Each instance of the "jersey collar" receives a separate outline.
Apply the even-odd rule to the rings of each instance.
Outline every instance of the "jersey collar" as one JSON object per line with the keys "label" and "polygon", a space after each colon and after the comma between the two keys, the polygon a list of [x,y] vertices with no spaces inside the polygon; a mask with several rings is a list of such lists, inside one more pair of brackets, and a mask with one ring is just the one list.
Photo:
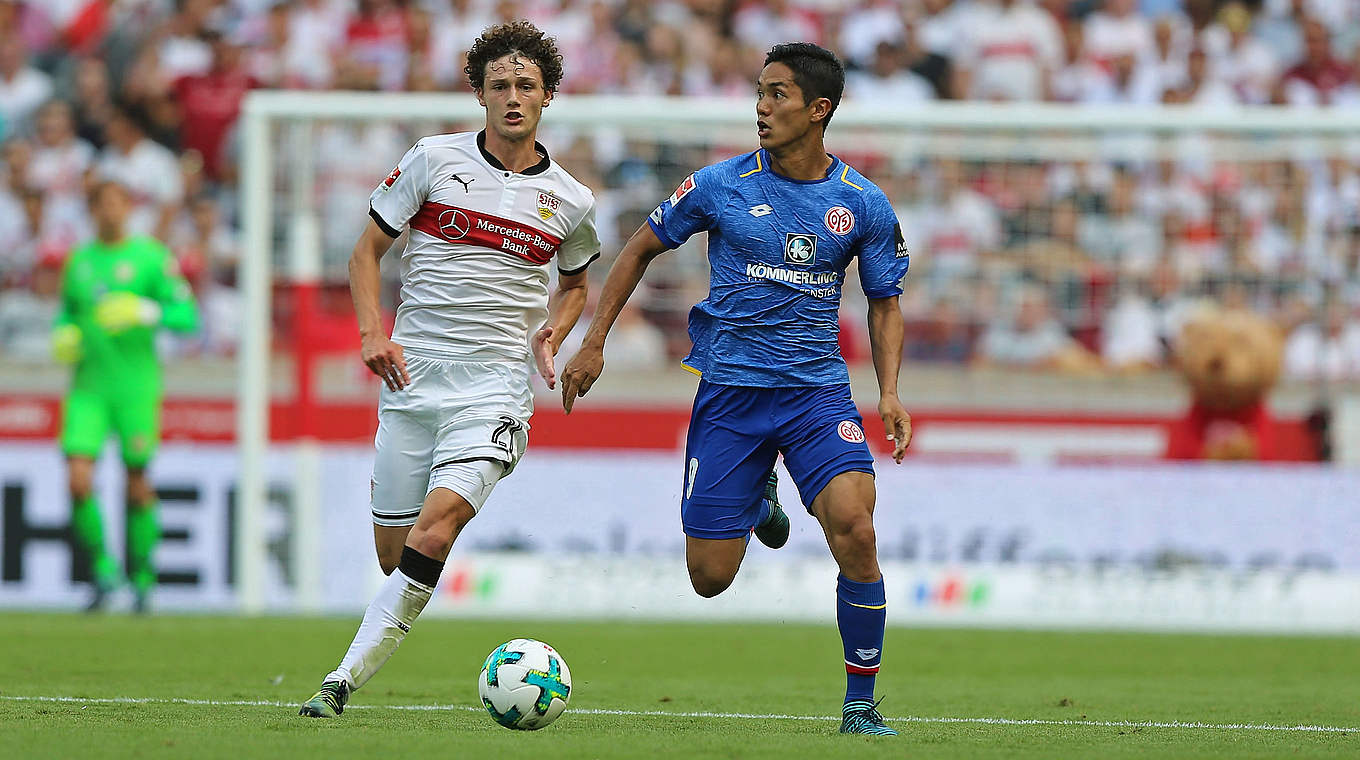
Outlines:
{"label": "jersey collar", "polygon": [[[551,161],[547,149],[540,143],[535,140],[534,147],[537,152],[542,155],[542,159],[536,164],[518,173],[525,175],[534,175],[541,174],[549,168]],[[485,147],[486,133],[483,129],[477,135],[476,141],[480,152],[486,162],[499,171],[508,171],[501,161],[491,154]]]}
{"label": "jersey collar", "polygon": [[[824,182],[834,177],[841,169],[843,165],[840,159],[833,154],[828,154],[832,161],[825,174],[822,178],[810,180],[800,180],[791,178],[778,173],[770,167],[769,173],[778,179],[798,184],[814,184]],[[769,154],[763,147],[759,151],[761,161],[768,167],[772,166]]]}

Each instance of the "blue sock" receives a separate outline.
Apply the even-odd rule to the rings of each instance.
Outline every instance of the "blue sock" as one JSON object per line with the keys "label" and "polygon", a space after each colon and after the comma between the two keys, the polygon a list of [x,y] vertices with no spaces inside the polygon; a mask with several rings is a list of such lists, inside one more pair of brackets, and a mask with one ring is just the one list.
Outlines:
{"label": "blue sock", "polygon": [[853,582],[840,574],[837,589],[837,623],[843,643],[847,680],[846,702],[861,700],[872,701],[874,693],[874,681],[879,668],[886,621],[886,597],[882,578],[872,583]]}

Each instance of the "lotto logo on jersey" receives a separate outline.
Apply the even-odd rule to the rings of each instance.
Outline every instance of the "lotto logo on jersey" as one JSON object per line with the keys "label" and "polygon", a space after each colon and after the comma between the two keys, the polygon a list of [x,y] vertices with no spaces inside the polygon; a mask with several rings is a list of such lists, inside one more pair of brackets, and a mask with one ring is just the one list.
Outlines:
{"label": "lotto logo on jersey", "polygon": [[803,233],[787,233],[784,255],[785,263],[792,265],[807,266],[815,263],[817,236]]}
{"label": "lotto logo on jersey", "polygon": [[673,206],[681,200],[686,195],[697,187],[695,175],[691,174],[680,184],[669,199],[670,204]]}
{"label": "lotto logo on jersey", "polygon": [[382,189],[385,191],[390,189],[401,174],[400,167],[392,169],[393,170],[382,183]]}
{"label": "lotto logo on jersey", "polygon": [[538,192],[537,197],[537,207],[540,218],[545,221],[549,220],[560,210],[561,200],[551,193]]}
{"label": "lotto logo on jersey", "polygon": [[824,223],[828,230],[838,235],[846,235],[853,229],[855,222],[852,212],[844,206],[837,206],[829,209],[824,216]]}
{"label": "lotto logo on jersey", "polygon": [[853,421],[846,420],[839,423],[837,431],[839,436],[847,442],[856,444],[865,442],[865,435],[859,425]]}

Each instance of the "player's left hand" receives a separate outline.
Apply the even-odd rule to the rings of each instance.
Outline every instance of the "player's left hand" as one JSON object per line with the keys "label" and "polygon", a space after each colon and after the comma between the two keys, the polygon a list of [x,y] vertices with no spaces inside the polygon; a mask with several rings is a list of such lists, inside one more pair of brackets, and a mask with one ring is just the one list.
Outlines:
{"label": "player's left hand", "polygon": [[159,303],[152,299],[142,297],[134,293],[120,291],[106,294],[97,302],[94,312],[94,318],[97,324],[108,332],[117,333],[134,327],[155,325],[159,322],[162,310]]}
{"label": "player's left hand", "polygon": [[554,328],[550,326],[544,326],[535,333],[532,339],[532,349],[538,372],[545,382],[550,390],[555,388],[556,378],[555,372],[553,347],[550,340],[554,332]]}
{"label": "player's left hand", "polygon": [[570,415],[576,398],[585,396],[602,373],[604,365],[603,346],[593,346],[587,343],[581,347],[564,368],[562,390],[564,412]]}
{"label": "player's left hand", "polygon": [[912,436],[912,426],[910,416],[896,396],[885,396],[880,401],[879,410],[887,435],[887,439],[894,442],[893,458],[896,463],[901,464]]}

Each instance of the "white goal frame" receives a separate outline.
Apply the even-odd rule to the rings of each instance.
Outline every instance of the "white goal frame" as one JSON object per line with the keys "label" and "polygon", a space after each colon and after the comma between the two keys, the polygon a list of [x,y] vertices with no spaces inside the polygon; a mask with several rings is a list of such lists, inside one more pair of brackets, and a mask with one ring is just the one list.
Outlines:
{"label": "white goal frame", "polygon": [[[267,485],[270,319],[274,251],[272,225],[275,157],[285,151],[301,156],[310,155],[309,130],[297,130],[287,146],[274,144],[274,126],[320,119],[366,121],[385,119],[480,122],[483,112],[473,96],[449,94],[392,94],[294,91],[254,91],[247,96],[240,122],[243,162],[240,187],[244,253],[238,265],[242,304],[237,396],[237,440],[240,462],[234,563],[242,612],[258,613],[264,609],[264,519]],[[999,130],[1022,132],[1185,134],[1204,131],[1240,135],[1304,135],[1331,138],[1360,136],[1360,110],[1257,107],[1208,109],[1186,106],[1141,107],[1038,104],[936,103],[897,108],[848,102],[839,108],[827,142],[834,151],[841,136],[856,128],[869,128],[909,140],[922,133],[973,133]],[[588,128],[599,125],[674,130],[754,129],[754,99],[643,98],[607,96],[559,96],[546,116],[550,126]],[[320,512],[318,493],[319,449],[315,442],[301,441],[296,448],[296,498],[298,526],[294,536],[299,609],[315,609],[315,589],[321,579],[313,577]],[[304,204],[289,222],[288,269],[295,282],[315,284],[321,273],[320,225],[315,212]],[[1360,466],[1360,402],[1353,398],[1338,399],[1336,427],[1339,461]]]}

